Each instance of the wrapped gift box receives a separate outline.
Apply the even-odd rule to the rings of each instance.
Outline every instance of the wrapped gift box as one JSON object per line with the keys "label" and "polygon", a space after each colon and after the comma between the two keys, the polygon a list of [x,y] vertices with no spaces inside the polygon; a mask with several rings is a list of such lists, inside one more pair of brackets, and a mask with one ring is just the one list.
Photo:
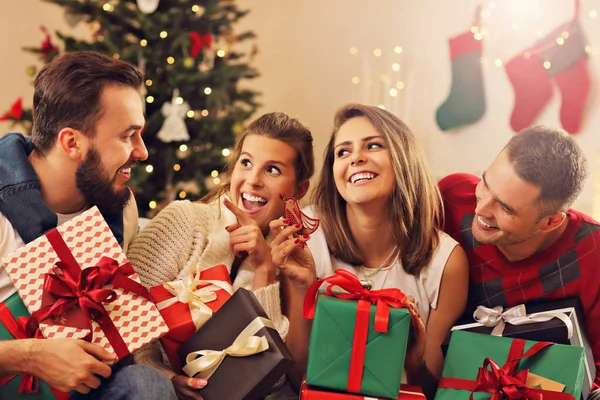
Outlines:
{"label": "wrapped gift box", "polygon": [[[156,306],[150,301],[148,291],[143,287],[109,228],[97,208],[93,207],[70,221],[51,231],[2,259],[5,268],[33,319],[39,321],[39,328],[45,338],[75,338],[88,340],[122,358],[164,335],[168,329]],[[91,307],[86,310],[80,308],[81,302]]]}
{"label": "wrapped gift box", "polygon": [[[179,349],[179,355],[187,375],[208,378],[209,385],[199,391],[205,400],[238,399],[250,400],[259,399],[268,394],[280,378],[285,375],[294,362],[293,358],[277,331],[272,325],[253,293],[244,289],[238,289],[228,301],[196,332],[192,338]],[[192,365],[198,362],[202,364],[205,358],[223,360],[220,364],[214,364],[201,372]],[[232,347],[236,347],[234,343],[245,349],[247,344],[254,349],[242,352],[244,356],[225,355]],[[203,356],[199,356],[195,361],[193,353],[202,352]]]}
{"label": "wrapped gift box", "polygon": [[[362,395],[353,394],[334,391],[330,391],[310,386],[303,382],[300,395],[300,400],[386,400],[381,398],[366,397]],[[419,386],[402,384],[400,389],[400,393],[396,400],[426,400],[426,398]]]}
{"label": "wrapped gift box", "polygon": [[[475,380],[479,378],[479,370],[484,364],[484,360],[491,359],[501,367],[505,365],[518,340],[524,344],[524,351],[516,353],[523,354],[539,342],[527,341],[455,330],[452,334],[445,361],[442,376],[435,398],[437,400],[444,400],[469,399],[472,390],[456,389],[456,378],[464,385],[466,381],[473,383],[472,388],[476,386]],[[527,369],[532,373],[553,381],[565,384],[564,393],[572,394],[576,400],[581,396],[581,384],[584,372],[584,349],[581,347],[553,344],[541,350],[536,354],[519,361],[516,370],[521,371]],[[479,400],[488,399],[492,393],[480,392],[474,392],[473,400]]]}
{"label": "wrapped gift box", "polygon": [[[39,385],[36,391],[31,377],[26,377],[21,376],[10,376],[0,378],[0,398],[4,399],[19,400],[66,400],[70,398],[68,394],[64,393],[52,388],[43,381],[38,381]],[[29,318],[29,314],[20,297],[15,293],[7,299],[4,303],[0,304],[0,340],[24,339],[29,337],[25,330],[24,321]],[[27,390],[35,391],[27,394]],[[20,393],[20,386],[22,389]]]}
{"label": "wrapped gift box", "polygon": [[[306,378],[307,385],[377,397],[394,398],[398,395],[402,378],[407,343],[410,327],[410,312],[404,308],[389,308],[389,318],[386,332],[376,329],[376,315],[378,307],[365,300],[366,305],[360,301],[337,298],[333,292],[328,295],[318,295],[310,340]],[[359,296],[365,295],[375,299],[378,291],[365,292],[357,278],[347,271],[337,270],[335,276],[324,279],[323,281],[342,288]],[[364,359],[359,367],[362,371],[362,380],[352,379],[353,347],[355,337],[362,328],[367,333],[366,345],[360,345],[364,350]],[[357,319],[359,309],[368,313],[367,319]],[[397,289],[397,294],[405,299],[404,295]],[[397,307],[402,307],[403,301],[398,301]],[[307,299],[315,295],[309,291]],[[305,299],[305,317],[307,303]]]}
{"label": "wrapped gift box", "polygon": [[195,332],[230,298],[233,292],[227,267],[223,265],[218,265],[199,272],[188,278],[167,283],[151,288],[149,293],[156,304],[169,329],[168,333],[160,339],[166,354],[174,371],[181,373],[181,364],[177,352],[180,346],[192,337]]}
{"label": "wrapped gift box", "polygon": [[[501,335],[505,337],[537,341],[547,341],[559,344],[578,346],[585,348],[584,359],[584,375],[582,387],[582,398],[587,399],[595,378],[595,366],[592,351],[587,338],[585,323],[585,317],[578,299],[572,298],[524,305],[513,308],[506,308],[497,312],[506,314],[506,322]],[[484,334],[492,334],[495,326],[484,326],[482,323],[464,320],[452,328],[453,331],[460,330]],[[524,320],[523,315],[533,316],[533,320],[540,319],[545,321],[514,325],[511,321]],[[442,346],[445,353],[450,335]],[[550,316],[558,314],[565,315],[560,318]],[[567,324],[562,320],[566,318],[569,322]]]}

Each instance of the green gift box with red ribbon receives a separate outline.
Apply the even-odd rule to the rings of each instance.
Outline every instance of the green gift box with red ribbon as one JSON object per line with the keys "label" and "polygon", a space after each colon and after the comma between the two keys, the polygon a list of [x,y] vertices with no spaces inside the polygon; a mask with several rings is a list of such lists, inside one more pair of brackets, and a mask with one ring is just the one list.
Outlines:
{"label": "green gift box with red ribbon", "polygon": [[[38,379],[28,375],[11,376],[0,377],[0,398],[4,399],[23,400],[66,400],[70,398],[68,394],[64,393],[52,388],[44,382]],[[33,337],[40,338],[41,334],[37,330],[34,335],[27,333],[26,325],[29,318],[29,314],[25,306],[19,296],[15,293],[7,299],[4,303],[0,304],[0,340],[4,340],[25,339]]]}
{"label": "green gift box with red ribbon", "polygon": [[[307,385],[375,397],[397,399],[401,384],[412,310],[409,311],[406,297],[399,289],[365,290],[356,276],[345,270],[337,270],[335,275],[316,282],[310,288],[305,298],[304,307],[304,318],[314,318],[310,340],[306,378]],[[330,284],[325,291],[319,292],[322,283]]]}
{"label": "green gift box with red ribbon", "polygon": [[[436,395],[434,400],[460,400],[464,399],[479,400],[487,399],[498,400],[503,399],[562,400],[580,400],[584,371],[584,349],[581,347],[555,344],[550,342],[539,342],[480,334],[464,331],[454,331],[451,336],[443,371]],[[564,390],[559,392],[526,387],[529,373],[563,384]]]}

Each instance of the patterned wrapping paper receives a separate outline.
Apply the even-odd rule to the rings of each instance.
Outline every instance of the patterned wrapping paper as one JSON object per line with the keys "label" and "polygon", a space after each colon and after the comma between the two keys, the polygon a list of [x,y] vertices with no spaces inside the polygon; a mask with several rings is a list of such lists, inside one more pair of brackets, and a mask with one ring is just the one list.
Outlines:
{"label": "patterned wrapping paper", "polygon": [[[50,235],[57,232],[82,270],[97,265],[103,257],[111,257],[121,266],[129,263],[122,250],[97,208],[93,207],[80,215],[2,259],[3,264],[25,305],[31,314],[42,307],[42,297],[49,297],[44,291],[45,275],[52,272],[56,263],[61,261],[49,240]],[[104,288],[114,290],[118,296],[112,303],[102,303],[129,352],[133,352],[159,338],[168,332],[168,328],[155,305],[149,300],[123,289],[108,284]],[[40,323],[39,329],[46,338],[83,338],[90,333],[86,326],[84,314],[74,309],[59,318],[48,319]],[[92,320],[93,343],[122,357],[109,341],[97,322]],[[134,273],[127,278],[140,284],[138,275]]]}

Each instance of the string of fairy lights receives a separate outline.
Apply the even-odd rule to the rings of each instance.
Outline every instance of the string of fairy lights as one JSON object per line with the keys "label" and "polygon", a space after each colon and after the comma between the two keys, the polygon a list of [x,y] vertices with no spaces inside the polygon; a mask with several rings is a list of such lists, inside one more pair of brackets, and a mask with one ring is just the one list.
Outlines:
{"label": "string of fairy lights", "polygon": [[[217,170],[213,170],[205,182],[208,188],[218,186],[221,182],[220,172]],[[186,116],[198,120],[209,116],[210,112],[207,108],[200,110],[191,110],[187,111]],[[202,150],[201,146],[194,146],[191,148],[185,144],[180,144],[178,154],[179,158],[184,158],[189,151],[198,152]],[[183,56],[183,65],[188,68],[194,67],[194,58],[184,54]],[[196,4],[191,6],[192,12],[199,16],[206,10],[201,6]],[[211,67],[209,63],[201,62],[198,66],[199,72],[207,72]],[[223,58],[227,56],[227,50],[218,47],[214,53],[218,57]],[[167,65],[173,65],[178,61],[175,55],[173,54],[168,56],[165,60]],[[107,2],[103,6],[103,11],[109,13],[115,10],[114,4]],[[149,39],[157,39],[157,38],[143,38],[139,40],[140,49],[149,45]],[[169,38],[169,32],[165,30],[158,32],[158,39],[164,39]],[[188,192],[182,189],[178,191],[177,196],[180,200],[188,197]],[[153,164],[145,164],[145,172],[151,175],[154,171]],[[150,104],[154,103],[155,99],[153,95],[145,95],[145,99],[146,103]],[[222,156],[226,158],[230,156],[231,152],[230,148],[224,148],[221,152]],[[208,86],[203,89],[204,95],[209,96],[212,92],[212,88]],[[157,201],[153,200],[149,202],[149,209],[155,209],[158,205]],[[181,170],[181,164],[175,163],[172,167],[175,173]],[[146,79],[145,84],[147,94],[147,89],[153,85],[152,79]],[[174,103],[181,105],[186,101],[181,97],[177,97]],[[103,41],[103,37],[100,32],[97,37],[98,41]],[[116,52],[112,58],[119,59],[120,55]],[[160,73],[160,68],[156,71]],[[134,8],[135,4],[131,3]]]}
{"label": "string of fairy lights", "polygon": [[[502,35],[498,32],[491,32],[487,26],[500,11],[499,2],[495,0],[485,0],[478,3],[481,5],[479,15],[475,17],[478,22],[474,22],[471,30],[476,40],[486,39],[485,47],[487,56],[481,56],[481,63],[486,68],[489,60],[493,60],[492,64],[497,67],[503,67],[505,58],[499,55],[503,52],[493,42],[500,42]],[[401,91],[406,88],[406,79],[402,79],[397,73],[402,69],[399,61],[390,61],[383,67],[383,71],[380,75],[381,85],[386,88],[386,96],[378,95],[376,101],[362,100],[386,110],[384,103],[389,101],[389,97],[394,98],[398,97]],[[535,20],[541,20],[544,14],[542,8],[534,1],[514,0],[509,3],[503,1],[502,6],[504,13],[509,8],[514,15],[528,15]],[[370,63],[386,54],[402,55],[403,47],[396,44],[391,51],[385,51],[381,48],[367,49],[359,49],[353,46],[349,48],[350,55],[354,57],[361,56],[371,58],[365,62]],[[360,74],[353,74],[350,79],[352,85],[364,85],[367,81],[372,84],[373,78],[366,73],[367,69],[373,69],[372,64],[367,68],[363,66]],[[510,29],[526,35],[530,31],[528,23],[521,21],[514,20],[509,22]],[[568,24],[565,24],[565,30],[558,35],[552,45],[561,46],[569,39]],[[588,9],[583,15],[592,20],[598,19],[599,14],[596,9]],[[532,41],[543,38],[546,34],[543,29],[537,27]],[[585,47],[585,51],[591,56],[595,53],[594,47],[588,43]],[[543,64],[544,68],[551,69],[551,63],[546,59]],[[527,58],[531,55],[523,50],[522,55]],[[515,56],[511,49],[510,58]],[[384,93],[381,89],[378,93]]]}

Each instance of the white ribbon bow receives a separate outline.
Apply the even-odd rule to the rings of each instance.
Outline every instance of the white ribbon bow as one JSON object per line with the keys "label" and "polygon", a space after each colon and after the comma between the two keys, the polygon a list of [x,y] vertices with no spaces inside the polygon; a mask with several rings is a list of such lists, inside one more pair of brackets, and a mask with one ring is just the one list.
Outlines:
{"label": "white ribbon bow", "polygon": [[[231,295],[233,291],[232,286],[228,283],[224,281],[214,280],[203,280],[196,278],[200,275],[198,274],[181,279],[169,282],[163,284],[163,287],[175,297],[163,301],[157,304],[157,308],[160,310],[180,302],[188,305],[194,323],[197,330],[212,316],[213,312],[206,304],[217,299],[216,291],[223,289]],[[208,285],[198,289],[196,288],[201,285]]]}
{"label": "white ribbon bow", "polygon": [[557,317],[567,326],[568,336],[569,340],[573,333],[573,326],[571,321],[564,312],[554,312],[550,311],[544,312],[534,313],[527,315],[525,305],[522,304],[517,306],[509,308],[503,311],[502,306],[497,306],[493,308],[489,308],[482,306],[478,306],[473,316],[476,321],[487,327],[495,327],[492,331],[491,335],[496,336],[502,336],[505,327],[505,323],[509,323],[513,325],[522,325],[540,322],[545,322]]}
{"label": "white ribbon bow", "polygon": [[215,350],[202,350],[189,353],[186,358],[186,364],[182,369],[189,377],[195,377],[198,373],[200,378],[208,380],[222,363],[226,356],[240,357],[244,357],[260,353],[268,349],[269,345],[265,336],[254,336],[258,331],[264,327],[276,329],[270,320],[262,317],[257,317],[237,336],[232,345],[221,351]]}

